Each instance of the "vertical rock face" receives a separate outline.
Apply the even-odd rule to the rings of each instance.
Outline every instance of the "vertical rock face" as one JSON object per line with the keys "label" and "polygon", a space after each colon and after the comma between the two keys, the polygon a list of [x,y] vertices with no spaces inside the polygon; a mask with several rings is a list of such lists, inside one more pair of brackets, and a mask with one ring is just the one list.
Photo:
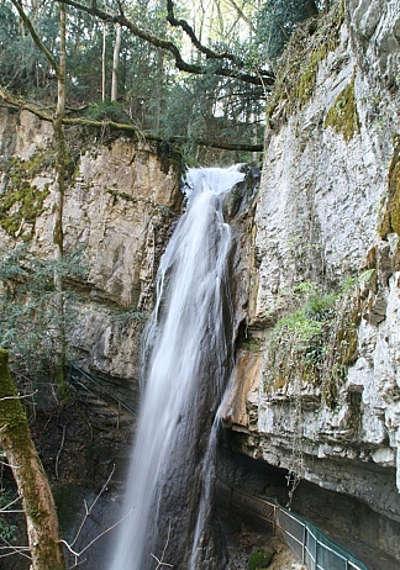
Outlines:
{"label": "vertical rock face", "polygon": [[[134,394],[137,390],[141,334],[144,322],[152,307],[153,299],[153,284],[160,256],[168,239],[172,224],[180,210],[179,172],[177,166],[164,163],[152,148],[121,138],[107,140],[72,129],[67,134],[72,155],[69,181],[64,206],[65,252],[80,251],[85,275],[66,286],[73,294],[74,321],[69,341],[72,348],[72,362],[77,366],[73,375],[78,387],[78,398],[85,402],[90,424],[100,428],[111,444],[122,439],[126,448],[127,432],[126,427],[132,423],[131,415],[124,413],[124,407],[135,407]],[[24,241],[32,252],[43,258],[53,257],[54,177],[51,124],[42,122],[27,111],[20,114],[2,111],[0,117],[0,189],[0,206],[2,213],[0,232],[0,250],[7,251]],[[24,207],[23,196],[18,195],[7,201],[21,178],[21,193],[34,189],[34,195],[43,197],[30,212]]]}
{"label": "vertical rock face", "polygon": [[299,476],[328,489],[353,495],[393,520],[400,521],[400,350],[399,179],[400,7],[398,1],[348,0],[345,11],[339,2],[325,23],[310,25],[291,40],[294,49],[297,41],[307,45],[305,59],[297,69],[290,48],[270,106],[263,173],[255,214],[253,236],[254,258],[252,263],[247,316],[248,332],[239,343],[233,403],[225,418],[238,433],[236,439],[240,449],[273,465],[296,471]]}

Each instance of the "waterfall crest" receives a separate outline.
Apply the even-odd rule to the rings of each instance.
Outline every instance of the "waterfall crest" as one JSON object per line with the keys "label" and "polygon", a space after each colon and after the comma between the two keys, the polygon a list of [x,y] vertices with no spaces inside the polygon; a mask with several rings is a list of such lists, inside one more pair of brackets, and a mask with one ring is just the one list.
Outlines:
{"label": "waterfall crest", "polygon": [[157,297],[154,311],[146,329],[143,374],[143,393],[128,479],[121,527],[109,570],[144,570],[155,567],[155,557],[180,568],[187,568],[198,517],[204,461],[216,412],[230,368],[231,338],[231,313],[228,278],[228,261],[232,243],[231,228],[223,219],[224,194],[245,177],[237,166],[226,169],[216,168],[188,170],[185,187],[187,206],[175,229],[160,263],[156,286]]}

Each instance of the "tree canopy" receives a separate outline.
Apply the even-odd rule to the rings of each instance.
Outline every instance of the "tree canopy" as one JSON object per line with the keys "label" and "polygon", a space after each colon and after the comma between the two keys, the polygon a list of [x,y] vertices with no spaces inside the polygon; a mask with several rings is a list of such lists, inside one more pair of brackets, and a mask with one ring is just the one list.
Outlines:
{"label": "tree canopy", "polygon": [[[57,2],[34,0],[5,0],[0,6],[0,70],[2,91],[41,107],[45,115],[54,104],[57,92],[56,63],[60,46],[58,15],[60,3],[67,9],[66,34],[66,76],[67,112],[96,121],[109,121],[133,125],[137,131],[154,139],[184,142],[183,149],[186,160],[194,162],[199,158],[199,144],[212,142],[211,146],[242,147],[244,151],[261,150],[263,137],[263,110],[274,81],[275,60],[299,21],[318,13],[322,6],[311,0],[167,0],[160,2],[149,0],[61,0]],[[36,34],[38,41],[32,41],[32,31]]]}

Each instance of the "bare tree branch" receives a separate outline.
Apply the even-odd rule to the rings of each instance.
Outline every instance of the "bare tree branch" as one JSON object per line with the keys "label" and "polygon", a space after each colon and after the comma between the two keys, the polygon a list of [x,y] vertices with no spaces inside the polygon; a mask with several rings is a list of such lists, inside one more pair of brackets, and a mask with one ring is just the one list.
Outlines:
{"label": "bare tree branch", "polygon": [[[190,63],[184,60],[178,47],[172,41],[164,39],[151,33],[150,31],[140,28],[136,23],[126,17],[124,13],[112,14],[98,8],[95,4],[87,5],[81,3],[75,0],[60,0],[60,2],[92,15],[103,21],[121,25],[129,30],[132,34],[157,47],[169,52],[174,58],[176,67],[180,70],[186,72],[196,75],[204,75],[210,71],[205,67],[198,64]],[[225,77],[231,77],[244,82],[255,85],[261,85],[259,77],[252,74],[228,67],[220,65],[211,72],[215,75]],[[272,86],[274,83],[274,78],[273,74],[269,72],[265,72],[264,77],[264,83]]]}
{"label": "bare tree branch", "polygon": [[95,507],[98,501],[105,491],[112,478],[115,471],[115,465],[114,465],[106,481],[92,503],[88,509],[86,502],[84,500],[85,514],[71,544],[72,548],[76,544],[81,532],[85,525],[88,519]]}
{"label": "bare tree branch", "polygon": [[21,556],[30,560],[32,560],[31,556],[26,552],[29,552],[30,548],[29,546],[15,546],[10,543],[3,535],[0,539],[8,546],[0,547],[1,550],[9,550],[11,551],[3,555],[1,555],[2,558],[17,554]]}
{"label": "bare tree branch", "polygon": [[29,398],[33,396],[37,393],[37,390],[35,390],[35,391],[29,394],[23,395],[18,394],[14,396],[8,396],[2,397],[1,396],[0,401],[13,400],[20,400],[25,398]]}
{"label": "bare tree branch", "polygon": [[65,424],[63,425],[61,442],[59,448],[57,452],[55,466],[55,472],[56,478],[58,481],[59,477],[59,463],[62,451],[64,446],[66,433],[66,426]]}
{"label": "bare tree branch", "polygon": [[[9,510],[9,508],[22,499],[20,495],[17,495],[16,498],[11,501],[6,505],[0,509],[0,513],[4,514],[5,513],[10,512],[8,513],[21,512],[25,512],[22,510]],[[6,465],[10,467],[12,466],[8,465]]]}
{"label": "bare tree branch", "polygon": [[99,540],[118,526],[130,515],[130,511],[110,526],[105,529],[97,535],[87,544],[85,546],[82,550],[78,551],[74,550],[71,546],[66,540],[62,539],[60,541],[68,550],[74,557],[74,565],[70,568],[76,568],[82,561],[79,560],[81,556],[95,544]]}
{"label": "bare tree branch", "polygon": [[254,33],[256,33],[256,29],[253,24],[250,18],[249,19],[238,4],[237,4],[235,0],[227,0],[227,1],[236,11],[239,17],[248,24],[251,29]]}
{"label": "bare tree branch", "polygon": [[240,66],[244,63],[235,56],[235,55],[229,52],[217,52],[202,44],[196,35],[193,29],[185,19],[176,19],[174,11],[174,4],[173,0],[167,0],[167,21],[174,27],[180,27],[189,37],[194,46],[201,52],[205,54],[208,58],[215,59],[227,59]]}
{"label": "bare tree branch", "polygon": [[[138,129],[136,125],[128,123],[120,123],[110,120],[99,121],[81,117],[64,117],[62,122],[66,125],[85,126],[100,129],[109,128],[132,134],[147,141],[161,143],[171,143],[182,144],[192,139],[182,136],[177,136],[171,137],[167,140],[160,136],[150,132],[143,132]],[[0,87],[0,97],[14,109],[27,110],[31,112],[43,120],[52,122],[52,117],[41,108],[34,104],[12,95],[4,89]],[[196,138],[191,141],[198,145],[222,150],[233,151],[263,152],[263,144],[239,143],[229,143]]]}
{"label": "bare tree branch", "polygon": [[169,522],[168,528],[168,532],[161,556],[161,558],[159,558],[151,552],[151,556],[157,563],[155,570],[159,570],[159,568],[166,567],[174,568],[173,567],[173,565],[164,561],[164,557],[166,553],[169,544],[171,529],[171,522]]}
{"label": "bare tree branch", "polygon": [[83,561],[81,558],[83,554],[93,546],[100,539],[122,523],[130,514],[132,509],[129,509],[127,513],[110,526],[106,528],[98,534],[91,540],[80,550],[76,549],[75,545],[88,519],[92,513],[98,501],[105,491],[113,476],[115,469],[115,465],[114,465],[107,479],[89,507],[84,499],[84,504],[85,512],[76,534],[71,543],[68,542],[62,538],[60,541],[74,557],[74,564],[69,568],[77,568]]}

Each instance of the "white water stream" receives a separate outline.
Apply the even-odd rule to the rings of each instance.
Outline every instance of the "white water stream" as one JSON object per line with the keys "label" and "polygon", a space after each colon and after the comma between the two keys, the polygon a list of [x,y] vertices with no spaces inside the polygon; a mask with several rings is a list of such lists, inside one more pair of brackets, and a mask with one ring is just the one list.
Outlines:
{"label": "white water stream", "polygon": [[[211,168],[189,170],[186,183],[187,208],[176,227],[160,263],[157,279],[157,300],[146,334],[144,372],[144,388],[130,467],[122,516],[126,516],[121,525],[109,570],[145,570],[158,566],[154,556],[178,568],[197,567],[196,555],[205,507],[200,495],[204,490],[205,462],[210,452],[211,430],[229,370],[231,343],[230,305],[228,275],[228,260],[231,247],[231,228],[224,222],[222,210],[224,194],[245,177],[236,166],[228,169]],[[189,555],[193,544],[196,554]]]}

